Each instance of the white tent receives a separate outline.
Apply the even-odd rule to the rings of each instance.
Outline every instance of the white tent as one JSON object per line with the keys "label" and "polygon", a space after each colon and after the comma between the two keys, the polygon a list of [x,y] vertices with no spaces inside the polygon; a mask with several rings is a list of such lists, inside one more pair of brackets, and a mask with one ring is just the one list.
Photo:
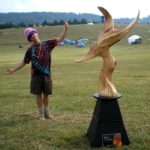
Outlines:
{"label": "white tent", "polygon": [[131,44],[129,45],[134,44],[138,44],[142,42],[142,40],[141,36],[137,35],[133,35],[129,37],[128,40],[128,44]]}

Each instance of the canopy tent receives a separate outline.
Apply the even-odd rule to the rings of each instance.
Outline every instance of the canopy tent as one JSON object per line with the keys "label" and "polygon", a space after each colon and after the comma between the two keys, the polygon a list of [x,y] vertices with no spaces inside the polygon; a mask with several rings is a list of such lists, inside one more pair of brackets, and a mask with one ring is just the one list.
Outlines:
{"label": "canopy tent", "polygon": [[137,44],[142,43],[142,39],[141,36],[137,35],[133,35],[129,37],[128,40],[128,44],[131,44],[129,45],[133,44]]}

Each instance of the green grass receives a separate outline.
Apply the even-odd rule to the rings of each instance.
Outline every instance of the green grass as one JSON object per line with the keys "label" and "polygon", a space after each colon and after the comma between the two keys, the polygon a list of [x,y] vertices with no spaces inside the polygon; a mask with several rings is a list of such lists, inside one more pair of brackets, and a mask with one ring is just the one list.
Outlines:
{"label": "green grass", "polygon": [[[95,100],[92,96],[97,90],[98,77],[102,64],[102,58],[96,58],[85,63],[79,64],[74,63],[74,60],[83,56],[88,51],[89,47],[83,48],[76,48],[73,46],[59,46],[54,49],[52,56],[52,76],[54,88],[53,90],[53,94],[50,98],[49,106],[51,109],[51,113],[55,116],[55,120],[47,120],[42,122],[35,119],[37,109],[34,97],[29,93],[30,71],[30,65],[27,65],[21,70],[12,75],[8,75],[4,74],[5,69],[18,63],[22,60],[28,44],[22,36],[23,29],[8,29],[4,30],[0,30],[1,34],[0,37],[0,150],[55,150],[59,149],[69,150],[73,149],[80,150],[91,150],[89,142],[85,136],[90,123],[95,104]],[[143,44],[131,46],[127,45],[127,37],[122,40],[110,49],[117,61],[117,67],[113,75],[113,81],[119,93],[123,93],[119,103],[124,122],[131,144],[128,146],[123,146],[122,150],[148,150],[150,146],[150,99],[150,55],[148,25],[137,25],[128,36],[131,34],[140,34],[143,38]],[[66,38],[70,38],[75,39],[82,35],[83,37],[95,40],[98,34],[97,31],[101,32],[102,26],[100,25],[89,26],[81,25],[71,26],[70,25],[68,34]],[[62,26],[57,26],[55,27],[51,27],[39,28],[42,40],[49,37],[49,36],[56,37],[62,29]],[[21,44],[25,47],[22,49],[18,49],[18,44]],[[103,150],[107,150],[107,148],[100,148]]]}

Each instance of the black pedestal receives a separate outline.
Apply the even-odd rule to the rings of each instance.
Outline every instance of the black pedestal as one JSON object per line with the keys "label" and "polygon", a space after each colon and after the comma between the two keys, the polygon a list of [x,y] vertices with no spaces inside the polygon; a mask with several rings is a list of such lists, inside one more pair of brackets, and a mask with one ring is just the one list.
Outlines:
{"label": "black pedestal", "polygon": [[96,105],[94,110],[93,115],[89,128],[87,132],[87,136],[90,142],[92,148],[93,147],[103,147],[101,146],[110,147],[115,147],[125,145],[129,145],[129,140],[124,126],[120,110],[117,99],[118,99],[121,97],[121,93],[119,96],[113,97],[108,97],[100,96],[97,92],[96,94],[95,92],[94,97],[96,100]]}

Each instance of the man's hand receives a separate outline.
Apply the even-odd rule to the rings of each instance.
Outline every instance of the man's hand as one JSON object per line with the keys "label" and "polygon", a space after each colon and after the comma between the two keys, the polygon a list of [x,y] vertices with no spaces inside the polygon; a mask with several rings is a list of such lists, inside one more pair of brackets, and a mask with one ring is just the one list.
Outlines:
{"label": "man's hand", "polygon": [[8,69],[4,72],[7,74],[11,74],[16,71],[12,68],[9,69]]}
{"label": "man's hand", "polygon": [[15,67],[7,69],[5,72],[7,74],[11,74],[15,72],[25,66],[25,64],[23,60],[22,62],[16,65]]}
{"label": "man's hand", "polygon": [[68,22],[65,21],[64,23],[64,27],[67,32],[68,26]]}

